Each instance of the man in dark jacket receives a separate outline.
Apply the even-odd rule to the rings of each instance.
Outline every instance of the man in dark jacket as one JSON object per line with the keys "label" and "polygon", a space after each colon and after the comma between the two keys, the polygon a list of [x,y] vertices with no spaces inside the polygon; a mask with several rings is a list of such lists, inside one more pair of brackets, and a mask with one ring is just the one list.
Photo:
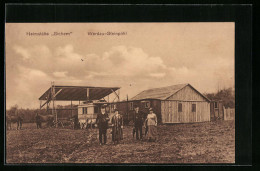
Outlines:
{"label": "man in dark jacket", "polygon": [[78,115],[74,115],[74,119],[73,117],[74,121],[74,126],[73,124],[74,129],[78,129],[79,128],[79,124]]}
{"label": "man in dark jacket", "polygon": [[41,128],[41,119],[39,115],[38,114],[37,112],[35,118],[37,129]]}
{"label": "man in dark jacket", "polygon": [[[108,121],[110,120],[108,114],[106,113],[105,106],[102,106],[101,109],[101,113],[98,113],[97,117],[97,121],[96,119],[98,125],[99,131],[99,139],[100,145],[105,144],[106,144],[107,139],[107,135],[106,135],[108,127]],[[104,142],[103,144],[102,137],[104,141]]]}
{"label": "man in dark jacket", "polygon": [[134,124],[134,128],[136,136],[136,138],[137,140],[142,139],[142,128],[144,120],[144,113],[140,111],[138,106],[135,106],[134,118],[133,119]]}

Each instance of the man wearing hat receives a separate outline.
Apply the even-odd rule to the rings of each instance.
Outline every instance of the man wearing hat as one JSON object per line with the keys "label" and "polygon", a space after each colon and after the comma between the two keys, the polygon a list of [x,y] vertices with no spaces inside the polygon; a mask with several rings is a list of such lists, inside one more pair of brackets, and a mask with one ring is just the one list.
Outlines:
{"label": "man wearing hat", "polygon": [[136,104],[134,107],[135,111],[133,119],[134,125],[135,135],[136,133],[136,138],[137,140],[142,139],[142,129],[144,118],[144,113],[140,111],[138,106]]}
{"label": "man wearing hat", "polygon": [[100,145],[105,144],[106,144],[107,139],[107,135],[106,135],[108,127],[108,121],[110,120],[108,114],[106,113],[105,106],[103,106],[101,107],[101,111],[102,112],[98,113],[97,117],[97,121],[96,119],[98,125],[99,131],[99,139]]}
{"label": "man wearing hat", "polygon": [[123,125],[123,118],[121,114],[120,116],[118,109],[115,109],[115,114],[112,118],[111,123],[112,121],[112,140],[114,144],[119,143],[119,141],[123,139],[123,129],[122,131]]}

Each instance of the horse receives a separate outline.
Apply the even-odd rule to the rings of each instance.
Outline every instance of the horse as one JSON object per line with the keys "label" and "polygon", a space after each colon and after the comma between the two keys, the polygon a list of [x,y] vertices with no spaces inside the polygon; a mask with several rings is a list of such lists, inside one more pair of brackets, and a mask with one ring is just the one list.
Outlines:
{"label": "horse", "polygon": [[54,115],[44,115],[36,114],[35,119],[37,127],[38,128],[36,129],[41,128],[41,123],[43,122],[47,122],[47,126],[51,126],[49,127],[53,126],[54,120]]}
{"label": "horse", "polygon": [[80,130],[81,129],[86,129],[87,124],[87,120],[85,119],[79,119]]}
{"label": "horse", "polygon": [[11,130],[11,124],[13,123],[17,123],[17,130],[22,128],[22,124],[23,118],[20,116],[8,116],[6,117],[7,129],[10,128]]}
{"label": "horse", "polygon": [[81,129],[87,129],[93,127],[95,127],[96,121],[96,119],[93,119],[90,118],[86,119],[79,119],[79,124]]}
{"label": "horse", "polygon": [[86,128],[90,128],[95,127],[96,121],[96,119],[90,118],[88,118],[86,122]]}

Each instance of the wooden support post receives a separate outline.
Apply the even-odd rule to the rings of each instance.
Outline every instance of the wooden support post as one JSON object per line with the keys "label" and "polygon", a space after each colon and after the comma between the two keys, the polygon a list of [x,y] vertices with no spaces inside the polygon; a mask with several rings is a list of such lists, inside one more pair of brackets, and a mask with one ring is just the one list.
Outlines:
{"label": "wooden support post", "polygon": [[89,88],[87,88],[87,101],[89,101]]}
{"label": "wooden support post", "polygon": [[128,101],[128,93],[127,96],[127,101],[126,106],[127,104],[126,108],[127,106],[127,118],[129,121],[129,114]]}
{"label": "wooden support post", "polygon": [[118,89],[118,101],[120,101],[120,89]]}
{"label": "wooden support post", "polygon": [[52,100],[52,105],[53,103],[52,110],[52,114],[54,115],[55,114],[54,111],[54,100]]}
{"label": "wooden support post", "polygon": [[41,105],[42,101],[40,99],[40,108],[41,110]]}
{"label": "wooden support post", "polygon": [[72,116],[72,99],[71,101],[71,118]]}
{"label": "wooden support post", "polygon": [[56,117],[56,129],[58,126],[58,121],[57,117],[57,112],[55,112],[55,86],[53,81],[52,83],[52,90],[51,88],[52,92],[52,103],[53,101],[52,114],[55,115],[56,115],[55,119]]}

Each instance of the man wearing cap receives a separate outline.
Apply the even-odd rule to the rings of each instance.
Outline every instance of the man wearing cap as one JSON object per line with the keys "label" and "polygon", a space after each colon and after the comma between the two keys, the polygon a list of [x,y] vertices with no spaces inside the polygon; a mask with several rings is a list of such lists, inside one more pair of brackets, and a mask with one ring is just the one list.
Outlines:
{"label": "man wearing cap", "polygon": [[114,144],[119,143],[119,141],[123,139],[123,129],[122,131],[123,125],[123,118],[119,113],[117,109],[115,109],[115,114],[112,118],[111,123],[112,121],[112,140]]}
{"label": "man wearing cap", "polygon": [[[105,144],[106,144],[107,139],[107,135],[106,135],[108,127],[108,121],[110,120],[108,114],[106,113],[105,106],[103,106],[101,107],[101,111],[102,112],[98,113],[97,117],[97,121],[96,119],[98,125],[99,131],[99,139],[100,145]],[[105,141],[102,141],[102,137],[103,139]]]}
{"label": "man wearing cap", "polygon": [[144,113],[140,111],[138,106],[136,104],[135,106],[135,110],[133,119],[135,132],[136,136],[136,138],[137,140],[142,139],[142,129],[144,118]]}

